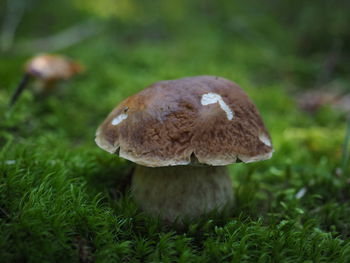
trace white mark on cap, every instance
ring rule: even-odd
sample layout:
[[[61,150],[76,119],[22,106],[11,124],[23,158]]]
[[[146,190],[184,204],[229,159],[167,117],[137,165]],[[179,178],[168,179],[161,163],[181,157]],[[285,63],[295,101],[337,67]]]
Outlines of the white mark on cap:
[[[125,113],[123,113],[119,115],[112,120],[111,124],[115,126],[119,124],[129,116]]]
[[[270,147],[272,146],[271,142],[267,136],[265,134],[261,133],[260,135],[259,133],[259,138],[261,142],[262,142],[266,145]]]
[[[270,152],[254,156],[251,157],[251,156],[242,155],[238,155],[238,157],[242,162],[247,163],[255,162],[270,159],[272,157],[273,151]]]
[[[208,93],[202,95],[201,104],[203,105],[207,105],[217,103],[219,103],[220,106],[223,111],[225,111],[228,120],[232,120],[233,118],[233,112],[229,107],[223,100],[221,96],[215,93]]]

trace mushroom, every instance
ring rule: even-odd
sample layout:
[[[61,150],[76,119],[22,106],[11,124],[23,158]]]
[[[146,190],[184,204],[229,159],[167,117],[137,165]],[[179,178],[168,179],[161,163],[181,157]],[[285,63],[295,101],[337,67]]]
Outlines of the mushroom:
[[[14,105],[14,104],[26,86],[29,80],[33,78],[37,80],[35,87],[37,92],[48,92],[54,89],[58,81],[70,79],[73,76],[83,71],[83,69],[81,65],[63,56],[57,55],[43,54],[34,57],[26,63],[25,68],[25,72],[20,83],[14,93],[10,101],[10,106]]]
[[[118,155],[137,164],[133,176],[131,189],[134,200],[147,213],[170,222],[187,218],[191,220],[215,209],[219,211],[232,204],[233,198],[232,185],[228,170],[227,165],[241,161],[247,163],[268,159],[272,156],[273,150],[269,134],[256,108],[243,90],[236,84],[222,77],[208,76],[199,76],[158,82],[121,102],[108,116],[98,128],[95,141],[99,147],[110,153]]]

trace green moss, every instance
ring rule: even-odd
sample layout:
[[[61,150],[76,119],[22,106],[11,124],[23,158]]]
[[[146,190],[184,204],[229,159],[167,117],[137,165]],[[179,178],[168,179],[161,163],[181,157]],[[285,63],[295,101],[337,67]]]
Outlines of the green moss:
[[[300,83],[300,75],[294,72],[298,70],[309,76],[314,69],[310,60],[281,55],[292,50],[293,42],[278,50],[264,38],[244,29],[246,27],[235,20],[232,29],[228,21],[225,11],[219,21],[225,21],[225,29],[213,24],[201,29],[195,20],[190,20],[187,31],[177,30],[159,38],[138,34],[151,29],[163,32],[158,26],[137,27],[134,35],[126,25],[121,30],[121,35],[116,35],[115,28],[106,25],[106,32],[63,51],[86,65],[86,73],[61,85],[60,90],[50,96],[39,98],[27,90],[12,110],[8,111],[6,104],[22,73],[23,54],[8,56],[0,61],[0,71],[6,73],[0,84],[0,147],[0,262],[231,262],[350,262],[350,196],[348,174],[340,174],[345,123],[343,116],[326,107],[315,118],[300,111],[285,87],[290,87],[293,81]],[[191,222],[183,229],[166,226],[142,213],[131,200],[128,188],[132,164],[98,149],[94,142],[94,131],[113,107],[123,99],[156,81],[200,74],[218,75],[234,80],[243,87],[256,103],[271,133],[276,150],[272,159],[261,163],[231,165],[230,170],[236,194],[236,207],[226,215],[211,214],[197,221]],[[270,28],[269,35],[275,37],[277,43],[285,40],[278,23],[268,19],[261,26]],[[180,10],[166,27],[173,28],[176,19],[187,14]]]

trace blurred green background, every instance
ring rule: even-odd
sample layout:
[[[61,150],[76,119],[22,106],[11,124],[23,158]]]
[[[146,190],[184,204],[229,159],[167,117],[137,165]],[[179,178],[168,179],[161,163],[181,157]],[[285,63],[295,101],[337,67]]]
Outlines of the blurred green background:
[[[2,32],[1,37],[4,60],[15,55],[30,56],[37,52],[64,52],[72,54],[85,47],[95,48],[95,56],[105,60],[106,54],[120,59],[123,53],[127,52],[132,62],[135,47],[144,44],[160,47],[164,45],[171,47],[163,63],[174,63],[181,59],[195,65],[200,64],[206,57],[209,65],[213,58],[240,68],[255,72],[253,79],[259,83],[280,80],[299,88],[309,88],[334,80],[344,83],[346,74],[349,70],[349,45],[350,39],[348,27],[350,19],[348,15],[349,5],[348,1],[254,1],[244,2],[220,0],[216,1],[148,1],[126,0],[114,1],[110,0],[94,1],[90,0],[52,1],[28,0],[1,1]],[[99,44],[104,46],[103,40],[110,44],[103,49],[96,46]],[[68,30],[78,30],[69,35]],[[86,59],[79,54],[82,60]]]
[[[346,143],[346,121],[349,113],[350,29],[350,1],[232,1],[224,0],[210,1],[72,0],[51,1],[35,0],[1,0],[0,6],[0,255],[4,262],[81,262],[177,262],[350,262],[350,182],[348,157],[349,147]],[[235,164],[230,166],[236,197],[235,210],[226,217],[212,216],[190,224],[186,230],[174,230],[141,213],[129,198],[127,182],[131,164],[99,149],[94,142],[95,130],[116,104],[156,81],[204,74],[223,76],[238,83],[255,102],[271,134],[276,152],[271,160],[255,164]],[[36,96],[29,87],[10,111],[6,105],[22,76],[24,63],[34,55],[45,52],[65,55],[84,64],[86,72],[63,84],[50,96]]]

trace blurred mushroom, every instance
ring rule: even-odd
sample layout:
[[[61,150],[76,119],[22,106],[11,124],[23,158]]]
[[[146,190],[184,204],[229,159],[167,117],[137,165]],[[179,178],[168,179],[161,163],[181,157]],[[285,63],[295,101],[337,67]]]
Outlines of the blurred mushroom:
[[[25,72],[21,81],[10,100],[10,106],[13,106],[28,83],[31,78],[36,79],[36,83],[35,88],[37,92],[49,92],[53,90],[56,86],[57,82],[70,79],[73,76],[83,71],[82,66],[78,63],[67,58],[63,56],[57,55],[43,54],[34,57],[26,63],[25,68]]]
[[[338,93],[328,91],[318,90],[310,90],[312,91],[304,92],[302,93],[297,96],[297,102],[299,107],[303,110],[308,112],[313,113],[320,109],[320,108],[326,104],[334,103],[333,102],[337,100],[338,94]]]
[[[221,210],[232,203],[233,197],[232,185],[228,170],[227,165],[240,161],[247,163],[268,159],[272,156],[273,150],[269,134],[255,106],[240,87],[227,79],[211,76],[199,76],[158,82],[125,100],[115,108],[97,130],[95,141],[99,147],[111,153],[116,154],[137,164],[132,181],[132,193],[135,200],[145,212],[171,222],[186,218],[193,219],[215,209]]]
[[[316,90],[309,91],[299,94],[296,99],[299,107],[303,110],[310,113],[314,113],[318,111],[322,106],[329,105],[335,109],[341,112],[348,114],[350,113],[350,94],[345,91],[339,91],[341,90],[335,91],[318,89]]]

